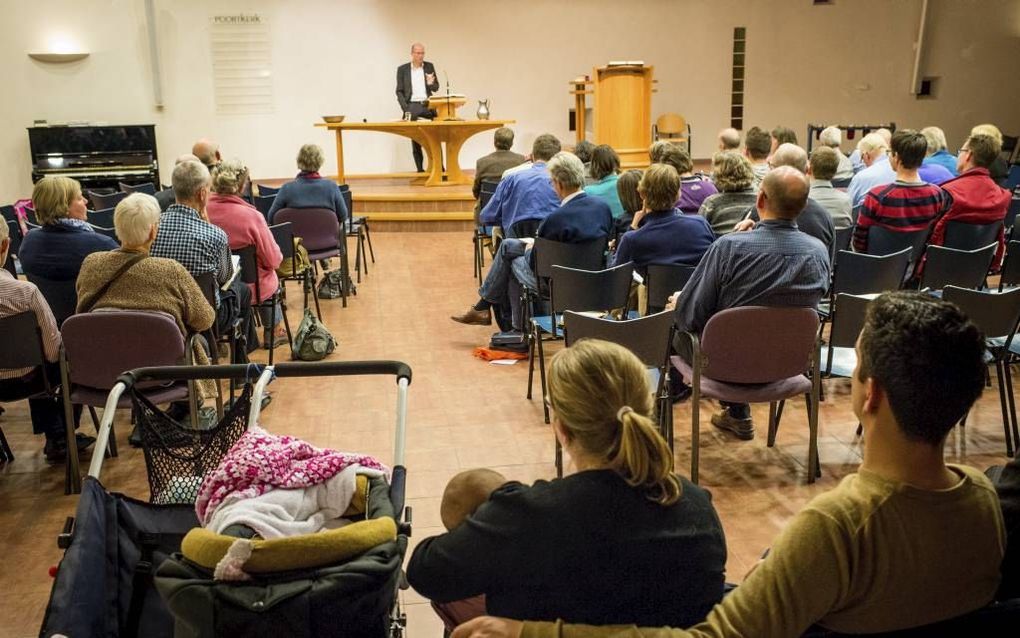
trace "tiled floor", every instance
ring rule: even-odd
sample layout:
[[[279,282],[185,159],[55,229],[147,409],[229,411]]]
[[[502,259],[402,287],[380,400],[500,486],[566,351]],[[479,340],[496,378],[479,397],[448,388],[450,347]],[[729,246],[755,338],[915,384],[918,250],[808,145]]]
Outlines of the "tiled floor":
[[[409,504],[414,508],[413,542],[440,531],[438,504],[445,482],[460,469],[484,465],[496,468],[511,478],[527,481],[554,476],[552,435],[542,419],[541,402],[524,399],[528,365],[494,366],[472,357],[471,349],[486,342],[490,329],[453,324],[447,316],[463,311],[475,298],[468,233],[377,233],[373,236],[378,260],[346,310],[338,300],[322,302],[326,324],[339,339],[336,359],[402,359],[414,370],[409,406],[407,452]],[[701,472],[703,485],[709,487],[726,532],[729,550],[728,579],[738,582],[786,521],[813,496],[831,487],[855,468],[861,457],[846,382],[831,381],[821,413],[820,442],[822,478],[813,486],[806,486],[806,419],[802,400],[787,406],[775,449],[766,449],[762,437],[743,443],[716,433],[707,422],[710,405],[703,412]],[[62,495],[63,467],[48,465],[41,456],[41,441],[31,436],[26,403],[9,405],[0,420],[18,458],[0,469],[0,616],[0,637],[37,635],[51,583],[47,570],[60,559],[55,540],[65,517],[73,513],[77,498]],[[362,378],[279,379],[271,387],[275,399],[264,415],[264,425],[272,431],[300,436],[315,444],[372,453],[387,461],[391,460],[395,388],[389,380]],[[989,388],[969,418],[966,431],[952,434],[946,448],[947,458],[982,468],[1004,461],[1004,443],[996,387]],[[142,454],[126,445],[127,426],[118,430],[122,455],[105,463],[101,481],[110,489],[145,498],[147,489]],[[410,636],[441,636],[441,625],[423,598],[410,591],[404,593]],[[690,406],[683,403],[675,408],[678,468],[686,473],[689,466]],[[755,406],[756,422],[764,423],[765,406]],[[299,307],[289,310],[293,323],[299,318]]]

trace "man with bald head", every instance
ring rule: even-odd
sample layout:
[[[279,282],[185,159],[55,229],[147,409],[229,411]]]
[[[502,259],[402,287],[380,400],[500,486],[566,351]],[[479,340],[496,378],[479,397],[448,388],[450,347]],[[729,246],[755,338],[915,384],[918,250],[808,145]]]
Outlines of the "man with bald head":
[[[727,128],[720,131],[718,135],[718,151],[738,150],[740,146],[741,140],[740,133],[734,128]]]
[[[436,112],[428,107],[427,103],[429,96],[438,91],[440,87],[434,65],[430,62],[424,60],[425,48],[423,44],[416,42],[411,45],[411,61],[397,67],[396,95],[403,114],[413,120],[421,118],[436,118]],[[424,172],[422,148],[417,142],[412,141],[412,150],[417,172]]]
[[[705,253],[691,278],[675,302],[675,321],[678,331],[699,334],[713,315],[725,309],[747,306],[816,307],[828,287],[830,264],[829,250],[821,241],[798,230],[797,221],[808,201],[809,183],[804,173],[791,166],[780,166],[766,174],[757,195],[756,209],[760,220],[751,231],[726,234],[714,242]],[[712,424],[745,440],[753,439],[754,429],[748,404],[723,404],[723,412],[712,416]],[[690,341],[678,333],[673,347],[681,357],[690,363],[692,356]]]
[[[191,155],[210,169],[221,162],[222,158],[218,143],[206,138],[201,138],[193,146]],[[178,163],[183,160],[179,159]]]
[[[161,211],[165,211],[176,201],[175,192],[172,186],[171,187],[160,191],[155,194],[155,197],[160,206]],[[175,161],[175,167],[186,161],[194,161],[203,162],[200,158],[194,154],[190,153],[186,153],[179,156]],[[200,143],[196,143],[196,148]]]
[[[812,199],[808,198],[804,208],[796,222],[799,230],[819,240],[832,252],[835,237],[834,222],[831,214],[820,204]],[[803,175],[810,175],[810,170],[807,152],[798,145],[790,143],[780,144],[768,161],[772,171],[780,167],[790,167],[795,169]],[[751,209],[745,219],[735,226],[735,230],[740,231],[750,230],[760,219],[757,207]]]

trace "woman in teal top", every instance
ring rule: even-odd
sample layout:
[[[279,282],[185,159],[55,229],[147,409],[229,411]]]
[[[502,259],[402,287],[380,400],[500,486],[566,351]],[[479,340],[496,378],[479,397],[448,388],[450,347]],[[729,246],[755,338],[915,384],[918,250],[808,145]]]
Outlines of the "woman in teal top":
[[[619,158],[615,151],[608,145],[597,145],[592,153],[590,169],[594,182],[584,187],[584,191],[588,194],[599,198],[606,202],[610,208],[614,220],[618,219],[625,213],[617,191],[617,183],[620,164]]]

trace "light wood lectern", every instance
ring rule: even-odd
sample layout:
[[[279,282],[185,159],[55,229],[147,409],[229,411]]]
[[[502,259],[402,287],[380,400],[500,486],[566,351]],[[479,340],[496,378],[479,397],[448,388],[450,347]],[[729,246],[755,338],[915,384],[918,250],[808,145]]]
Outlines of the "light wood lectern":
[[[570,82],[571,92],[575,97],[577,140],[582,141],[585,136],[585,109],[586,95],[594,93],[594,142],[601,144],[608,144],[616,150],[624,167],[648,166],[648,147],[651,142],[651,96],[654,90],[653,67],[640,64],[613,64],[593,69],[592,79],[577,79]]]

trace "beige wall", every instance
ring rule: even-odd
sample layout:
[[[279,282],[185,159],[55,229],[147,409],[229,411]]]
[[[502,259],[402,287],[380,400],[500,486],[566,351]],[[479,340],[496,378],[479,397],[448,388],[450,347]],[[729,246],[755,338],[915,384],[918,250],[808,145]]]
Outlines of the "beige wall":
[[[653,101],[653,116],[669,110],[686,114],[694,129],[694,155],[709,156],[717,129],[728,125],[732,27],[749,28],[745,125],[791,125],[802,137],[808,122],[866,123],[894,120],[901,126],[943,125],[953,147],[960,143],[970,124],[995,121],[1007,132],[1020,132],[1020,95],[1016,60],[1020,59],[1020,0],[931,0],[925,74],[941,76],[941,93],[936,100],[916,100],[908,91],[921,0],[838,0],[831,6],[813,7],[808,0],[593,0],[582,2],[450,0],[448,11],[423,11],[420,4],[402,0],[211,1],[157,0],[166,108],[153,107],[143,4],[140,0],[45,0],[38,2],[1,0],[0,57],[3,61],[5,95],[0,110],[0,203],[28,195],[31,189],[26,128],[34,119],[156,123],[162,163],[166,167],[198,137],[209,135],[220,141],[226,153],[246,160],[256,176],[281,177],[293,173],[297,146],[313,140],[327,149],[329,171],[334,165],[331,137],[310,125],[322,114],[343,113],[352,119],[386,119],[400,116],[393,93],[395,67],[406,60],[410,41],[420,39],[440,71],[448,73],[453,88],[473,98],[491,97],[493,117],[517,119],[518,150],[525,150],[537,134],[548,130],[567,140],[568,79],[610,59],[642,59],[654,65],[660,88]],[[212,99],[208,23],[209,15],[258,11],[270,21],[274,46],[275,110],[272,115],[217,117]],[[412,166],[407,141],[369,133],[349,135],[346,156],[348,172],[406,170]],[[42,50],[60,34],[92,53],[88,60],[63,67],[30,61],[25,52]],[[470,141],[461,155],[466,166],[490,148],[488,136]]]

